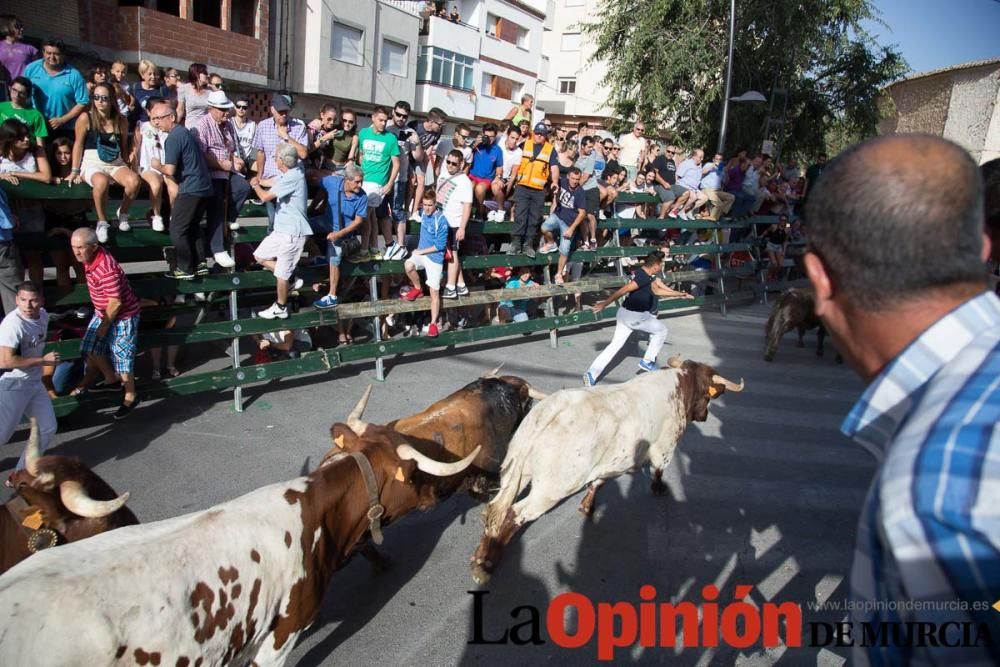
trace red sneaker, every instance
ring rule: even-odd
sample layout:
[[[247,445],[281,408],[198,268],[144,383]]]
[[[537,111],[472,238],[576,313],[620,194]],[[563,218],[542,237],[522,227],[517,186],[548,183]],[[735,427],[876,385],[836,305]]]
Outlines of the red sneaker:
[[[439,335],[438,327],[435,323],[431,323],[428,328],[427,337],[435,338]]]
[[[411,286],[409,290],[401,295],[404,300],[410,301],[414,301],[422,295],[422,290]]]

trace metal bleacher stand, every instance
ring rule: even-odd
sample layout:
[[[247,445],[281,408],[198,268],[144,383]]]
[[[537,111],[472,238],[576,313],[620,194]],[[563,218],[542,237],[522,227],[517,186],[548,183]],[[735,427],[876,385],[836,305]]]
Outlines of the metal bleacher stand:
[[[641,258],[649,252],[649,246],[621,246],[618,233],[611,233],[612,242],[594,251],[576,251],[569,260],[587,263],[592,269],[577,282],[555,285],[544,270],[545,283],[528,291],[507,289],[475,291],[467,297],[443,302],[443,310],[494,303],[508,299],[545,300],[542,317],[519,322],[445,331],[435,338],[420,336],[382,340],[381,321],[386,315],[429,310],[428,296],[412,302],[394,298],[380,299],[378,278],[404,273],[402,261],[380,261],[341,265],[341,279],[368,279],[368,302],[342,303],[335,311],[303,310],[283,320],[239,319],[238,305],[271,303],[275,282],[271,273],[265,270],[214,274],[186,282],[163,278],[161,272],[128,274],[133,289],[140,298],[154,299],[202,293],[209,297],[192,305],[169,304],[143,309],[143,316],[156,318],[191,307],[201,309],[195,325],[141,332],[139,346],[182,345],[231,339],[231,367],[222,370],[194,373],[139,384],[144,398],[194,394],[233,387],[235,410],[242,411],[242,386],[286,377],[326,371],[353,362],[374,361],[377,380],[384,380],[384,359],[395,355],[548,330],[552,347],[556,347],[558,330],[579,327],[615,316],[616,307],[608,307],[601,319],[588,309],[557,315],[552,297],[602,292],[625,284],[624,258]],[[682,264],[665,273],[667,283],[713,283],[714,293],[691,300],[661,299],[659,310],[717,305],[725,315],[727,303],[744,302],[757,298],[754,291],[726,292],[726,278],[754,281],[754,267],[726,268],[721,257],[727,253],[749,250],[749,243],[720,243],[723,230],[748,225],[738,221],[698,221],[614,218],[598,221],[600,229],[656,229],[714,230],[712,242],[671,246],[669,256],[712,255],[714,270],[686,270]],[[251,366],[240,366],[239,337],[287,329],[335,326],[339,319],[371,318],[373,334],[371,341],[309,351],[298,358]],[[168,234],[155,232],[141,223],[126,233],[112,233],[106,246],[120,262],[161,261],[171,244]],[[89,186],[47,185],[22,181],[17,187],[0,180],[0,185],[11,199],[91,199]],[[495,254],[462,257],[465,271],[504,267],[556,265],[557,254],[535,256]],[[46,284],[46,303],[49,309],[90,303],[85,285],[77,285],[67,292]],[[57,416],[67,415],[84,403],[93,407],[111,406],[114,398],[86,395],[79,397],[59,397],[53,401]],[[510,235],[512,223],[475,222],[469,224],[469,231],[494,237]],[[260,242],[266,232],[263,226],[244,226],[231,234],[234,243]],[[224,295],[228,304],[229,320],[201,322],[207,307],[224,303],[214,295]],[[45,350],[58,350],[64,359],[79,357],[79,339],[49,344]],[[307,283],[326,280],[326,266],[299,271]],[[618,203],[655,203],[652,195],[621,194]],[[247,204],[240,217],[263,217],[263,207]],[[133,209],[133,220],[143,218],[146,206],[141,201]],[[601,263],[613,263],[614,273],[594,273]],[[419,223],[411,222],[409,233],[419,234]]]

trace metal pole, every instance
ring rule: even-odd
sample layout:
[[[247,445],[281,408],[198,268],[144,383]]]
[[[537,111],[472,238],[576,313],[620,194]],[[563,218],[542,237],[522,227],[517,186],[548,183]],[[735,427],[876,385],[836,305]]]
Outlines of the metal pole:
[[[232,367],[237,376],[237,379],[242,380],[243,373],[240,370],[240,354],[239,345],[241,326],[235,323],[233,326],[234,335],[231,345],[231,355]],[[239,277],[233,277],[234,286],[229,295],[229,303],[231,320],[235,322],[238,318],[237,297],[237,293],[236,288],[239,283]],[[236,412],[243,412],[242,397],[242,384],[236,384],[234,388],[234,408]]]
[[[722,297],[722,300],[720,304],[720,312],[723,317],[727,316],[726,305],[726,297],[724,280],[724,276],[720,274],[723,272],[722,258],[722,253],[721,250],[715,254],[715,260],[716,268],[720,273],[718,280],[719,290]],[[716,229],[713,236],[715,243],[722,245],[721,244],[721,238],[722,234],[720,229]]]
[[[370,301],[374,304],[379,300],[378,289],[378,277],[374,275],[369,278],[370,296]],[[374,339],[376,343],[382,342],[381,329],[381,319],[379,315],[373,316],[373,327]],[[376,379],[381,382],[385,380],[383,359],[380,353],[375,360]]]
[[[721,124],[719,136],[718,148],[717,152],[724,155],[725,141],[728,120],[729,102],[731,91],[733,64],[733,58],[735,27],[735,0],[730,0],[729,44],[728,47],[728,58]]]
[[[555,316],[554,305],[554,297],[550,296],[544,303],[544,311],[545,317],[550,318]],[[558,330],[553,328],[549,330],[550,346],[553,350],[558,348]],[[546,287],[552,284],[552,280],[550,274],[550,267],[547,263],[543,268],[543,283]]]

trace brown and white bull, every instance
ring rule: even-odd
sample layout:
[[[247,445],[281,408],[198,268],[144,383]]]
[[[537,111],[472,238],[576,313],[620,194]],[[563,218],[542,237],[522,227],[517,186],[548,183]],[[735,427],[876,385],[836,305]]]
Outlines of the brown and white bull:
[[[6,482],[17,494],[0,509],[0,575],[35,552],[56,545],[79,541],[119,527],[138,524],[138,519],[125,505],[129,496],[128,492],[119,496],[110,485],[76,458],[55,455],[39,456],[39,431],[37,421],[31,418],[31,431],[25,453],[25,469],[14,472]]]
[[[521,526],[540,517],[568,497],[589,486],[589,490],[579,507],[587,517],[593,512],[595,494],[605,481],[636,470],[647,462],[652,467],[653,493],[661,494],[666,488],[661,478],[689,421],[706,421],[710,401],[727,391],[741,392],[744,384],[730,382],[707,365],[672,357],[669,366],[621,384],[565,390],[554,393],[534,407],[515,434],[502,467],[500,490],[486,508],[484,536],[472,559],[472,576],[480,585],[488,581],[506,545]],[[517,499],[530,484],[529,492],[522,500]]]
[[[34,555],[0,577],[0,665],[257,665],[261,667],[284,664],[299,634],[315,620],[332,575],[368,532],[432,501],[433,489],[416,472],[445,477],[464,471],[480,452],[476,449],[462,461],[447,464],[432,460],[407,445],[394,445],[384,427],[369,426],[362,438],[342,423],[330,428],[334,441],[353,453],[339,452],[307,476],[264,487],[234,500],[180,517],[121,529]]]

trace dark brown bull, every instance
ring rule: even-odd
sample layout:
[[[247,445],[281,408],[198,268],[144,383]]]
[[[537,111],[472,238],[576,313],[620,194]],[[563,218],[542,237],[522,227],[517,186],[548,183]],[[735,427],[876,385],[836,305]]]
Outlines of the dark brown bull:
[[[821,321],[815,314],[815,299],[811,289],[795,288],[784,291],[774,305],[766,326],[764,359],[769,362],[773,360],[781,339],[787,332],[796,329],[798,334],[797,347],[804,347],[804,335],[807,330],[818,328],[817,337],[817,356],[822,356],[824,351],[824,340],[827,333]],[[841,363],[841,356],[837,354],[837,362]]]
[[[84,539],[122,526],[138,524],[138,519],[125,505],[129,496],[128,492],[119,496],[110,485],[76,458],[61,456],[39,456],[39,438],[37,421],[32,417],[30,435],[25,454],[25,469],[13,473],[7,483],[17,494],[0,512],[0,573],[4,572],[39,549]]]

